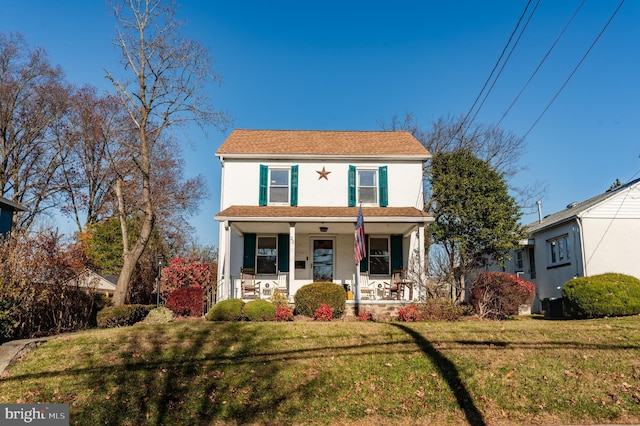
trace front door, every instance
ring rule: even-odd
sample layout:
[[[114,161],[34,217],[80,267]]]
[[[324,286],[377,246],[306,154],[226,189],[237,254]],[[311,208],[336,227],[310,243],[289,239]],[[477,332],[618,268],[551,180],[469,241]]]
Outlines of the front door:
[[[334,246],[333,240],[323,239],[315,239],[313,242],[313,282],[333,282],[333,268]]]

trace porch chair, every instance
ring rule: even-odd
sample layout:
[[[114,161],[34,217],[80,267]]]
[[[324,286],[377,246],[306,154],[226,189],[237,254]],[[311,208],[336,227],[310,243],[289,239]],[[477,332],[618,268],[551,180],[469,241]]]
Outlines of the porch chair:
[[[389,296],[392,300],[394,293],[398,301],[401,297],[401,292],[404,299],[404,286],[403,284],[405,280],[404,270],[400,269],[392,270],[391,282],[389,288]]]
[[[360,294],[360,299],[374,300],[374,288],[369,281],[369,277],[368,273],[364,272],[360,272],[358,278],[358,282]],[[355,275],[354,280],[355,282]]]
[[[259,298],[260,294],[260,282],[256,281],[255,268],[241,268],[241,293],[243,299],[248,298]]]
[[[278,272],[277,281],[277,288],[279,292],[283,295],[288,297],[289,292],[288,285],[288,273],[284,272]]]

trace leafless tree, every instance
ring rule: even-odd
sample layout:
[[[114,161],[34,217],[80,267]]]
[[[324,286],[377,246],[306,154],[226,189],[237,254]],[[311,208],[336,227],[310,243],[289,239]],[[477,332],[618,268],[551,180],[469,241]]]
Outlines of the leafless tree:
[[[381,127],[393,130],[407,130],[433,154],[463,149],[471,151],[479,158],[488,162],[492,168],[503,175],[508,182],[519,172],[527,168],[520,163],[526,147],[526,141],[512,133],[507,131],[502,128],[491,125],[472,123],[464,123],[464,116],[452,116],[442,117],[423,127],[412,112],[407,112],[404,116],[394,115],[388,123],[380,123]],[[542,182],[533,182],[533,184],[519,187],[510,184],[510,190],[516,194],[516,199],[523,210],[533,211],[536,207],[535,202],[541,198],[546,189]],[[429,163],[425,163],[425,179],[430,174]]]
[[[181,124],[191,121],[203,126],[212,124],[222,128],[226,123],[226,116],[213,108],[212,101],[206,97],[205,84],[219,81],[219,76],[212,72],[212,61],[207,51],[197,43],[180,36],[179,25],[175,18],[176,5],[174,1],[150,0],[123,0],[112,5],[118,24],[118,31],[115,43],[121,51],[124,68],[129,77],[119,79],[107,70],[107,77],[113,84],[117,97],[127,112],[131,125],[131,137],[120,141],[122,149],[135,171],[127,176],[133,176],[135,181],[126,181],[126,175],[117,172],[115,189],[124,245],[123,264],[113,301],[118,305],[125,302],[129,282],[137,262],[146,247],[157,219],[157,202],[153,195],[158,193],[152,186],[152,176],[157,166],[154,162],[154,152],[163,135]],[[135,186],[140,194],[139,213],[143,219],[138,237],[131,241],[126,224],[129,209],[125,192],[125,184]]]
[[[99,96],[95,88],[87,86],[77,91],[73,97],[68,120],[68,141],[71,151],[65,162],[61,166],[60,178],[64,196],[62,211],[72,217],[79,232],[84,232],[87,226],[114,214],[113,203],[113,191],[115,180],[114,166],[122,162],[118,159],[119,150],[116,142],[122,138],[122,131],[126,116],[122,112],[122,108],[114,96]]]
[[[30,48],[21,34],[0,34],[0,195],[25,205],[28,209],[20,218],[19,226],[27,230],[39,214],[47,211],[56,205],[59,198],[60,187],[57,180],[57,174],[68,153],[68,149],[65,116],[68,112],[70,89],[66,83],[61,69],[50,65],[46,52],[39,48]]]

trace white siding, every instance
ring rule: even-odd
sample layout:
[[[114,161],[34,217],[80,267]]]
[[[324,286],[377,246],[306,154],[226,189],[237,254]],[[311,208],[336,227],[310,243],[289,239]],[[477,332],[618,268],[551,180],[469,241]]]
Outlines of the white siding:
[[[604,219],[590,218],[583,220],[586,273],[590,276],[610,272],[629,274],[640,278],[640,233],[640,219]]]
[[[298,165],[298,206],[328,206],[343,207],[348,205],[348,173],[349,165],[353,165],[359,168],[371,168],[376,169],[381,166],[388,166],[388,207],[399,207],[410,206],[422,209],[422,164],[418,162],[339,162],[267,161],[259,162],[251,161],[227,160],[223,166],[224,182],[221,210],[233,205],[257,205],[259,196],[259,165],[263,164],[272,167],[284,167],[288,168],[294,165]],[[328,179],[320,179],[318,172],[324,168],[329,172]]]
[[[636,185],[615,195],[601,203],[582,213],[580,216],[587,218],[605,218],[628,219],[640,219],[640,185]]]

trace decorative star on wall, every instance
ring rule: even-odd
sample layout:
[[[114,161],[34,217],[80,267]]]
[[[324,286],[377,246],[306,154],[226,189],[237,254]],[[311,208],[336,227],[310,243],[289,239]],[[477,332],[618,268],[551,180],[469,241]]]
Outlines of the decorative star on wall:
[[[322,169],[323,170],[317,172],[319,175],[318,181],[319,180],[323,178],[327,180],[328,180],[328,174],[332,173],[330,172],[332,171],[326,171],[324,165]]]

